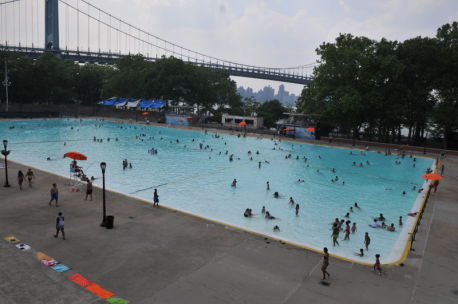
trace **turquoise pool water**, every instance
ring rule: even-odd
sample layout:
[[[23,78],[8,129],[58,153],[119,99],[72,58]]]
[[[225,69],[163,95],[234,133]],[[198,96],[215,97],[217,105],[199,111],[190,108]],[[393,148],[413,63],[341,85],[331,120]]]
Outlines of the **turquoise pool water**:
[[[414,185],[418,188],[423,186],[422,173],[434,163],[431,159],[417,157],[416,161],[408,156],[403,159],[396,155],[388,156],[376,153],[306,144],[280,142],[267,139],[221,135],[217,138],[212,133],[94,120],[35,120],[31,121],[0,121],[0,139],[9,139],[10,159],[69,177],[69,160],[62,157],[65,152],[78,151],[88,156],[88,160],[79,162],[88,176],[101,177],[99,162],[107,162],[106,179],[107,188],[152,201],[154,187],[158,189],[161,204],[321,250],[325,246],[334,254],[365,262],[372,262],[375,253],[381,254],[384,263],[398,260],[414,218],[406,217],[407,212],[418,210],[419,194],[411,189]],[[355,201],[363,208],[350,213],[350,220],[357,223],[358,230],[345,241],[343,231],[339,237],[340,247],[332,247],[331,224],[335,218],[343,219],[349,208]],[[370,228],[369,223],[382,212],[388,224],[395,223],[396,232]],[[365,257],[359,258],[354,254],[363,246],[364,232],[369,232],[371,244]],[[263,205],[277,220],[266,220],[260,212]],[[299,216],[295,216],[295,209],[289,202],[291,196],[300,207]],[[253,218],[244,218],[243,213],[246,208],[251,208],[254,214]],[[123,170],[122,159],[128,159],[134,168]],[[398,226],[398,219],[401,214],[404,220],[403,228]],[[159,150],[156,156],[147,152],[152,148]],[[93,141],[93,136],[104,139],[102,143]],[[234,178],[238,181],[236,188],[230,186]],[[280,199],[273,198],[274,191],[279,191]],[[353,166],[352,162],[363,163],[365,167]],[[274,225],[279,225],[280,231],[273,232]],[[330,182],[336,176],[340,177],[338,182]],[[265,189],[267,180],[270,184],[270,190]],[[95,184],[101,185],[101,179],[96,179]],[[228,160],[233,153],[233,162]],[[285,158],[290,153],[292,158]]]

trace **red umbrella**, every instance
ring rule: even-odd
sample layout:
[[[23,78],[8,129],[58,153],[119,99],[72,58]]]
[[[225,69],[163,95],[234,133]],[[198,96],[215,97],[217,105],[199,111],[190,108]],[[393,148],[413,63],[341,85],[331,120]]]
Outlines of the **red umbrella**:
[[[246,122],[244,121],[243,121],[238,124],[241,126],[246,126]]]
[[[295,129],[291,128],[288,128],[284,129],[284,131],[295,131]]]
[[[76,160],[87,160],[87,157],[84,155],[78,152],[68,152],[64,154],[64,157],[66,157]]]
[[[422,178],[430,180],[441,180],[442,178],[443,177],[437,174],[431,173],[428,174],[426,174],[422,175]]]
[[[188,116],[185,118],[189,119],[193,119],[193,117],[192,116]]]
[[[150,113],[148,112],[143,112],[142,115],[148,115]]]
[[[308,132],[312,132],[316,130],[314,129],[316,128],[310,127],[306,129]]]

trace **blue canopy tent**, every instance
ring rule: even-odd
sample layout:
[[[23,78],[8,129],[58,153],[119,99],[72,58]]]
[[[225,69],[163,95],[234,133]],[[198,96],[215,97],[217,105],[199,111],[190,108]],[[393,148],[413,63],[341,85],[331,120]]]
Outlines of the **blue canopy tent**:
[[[141,100],[141,101],[138,106],[141,108],[148,109],[156,109],[164,107],[167,103],[167,101],[163,100],[148,100],[144,99],[146,100]]]
[[[118,97],[111,97],[113,98],[109,98],[109,99],[98,102],[98,104],[103,105],[111,106],[115,104],[114,103],[118,101]]]

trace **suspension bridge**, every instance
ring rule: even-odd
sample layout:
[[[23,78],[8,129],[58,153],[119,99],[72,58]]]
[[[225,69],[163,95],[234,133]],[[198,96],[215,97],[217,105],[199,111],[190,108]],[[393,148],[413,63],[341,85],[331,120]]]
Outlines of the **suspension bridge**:
[[[146,60],[154,61],[164,57],[174,57],[194,65],[216,70],[226,70],[230,75],[308,85],[311,72],[315,64],[303,65],[291,67],[266,67],[242,64],[207,55],[173,43],[141,29],[99,8],[84,0],[0,0],[0,51],[7,51],[16,52],[34,59],[46,53],[52,53],[64,59],[82,63],[112,64],[118,59],[124,56],[141,54]]]

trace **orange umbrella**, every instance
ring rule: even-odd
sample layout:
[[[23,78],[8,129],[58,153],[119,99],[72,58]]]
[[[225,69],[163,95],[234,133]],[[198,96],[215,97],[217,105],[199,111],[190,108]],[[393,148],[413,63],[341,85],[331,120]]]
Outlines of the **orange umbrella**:
[[[188,116],[185,118],[189,119],[193,119],[193,117],[192,116]]]
[[[316,128],[310,127],[306,129],[308,132],[312,132],[316,130],[314,129]]]
[[[422,178],[430,180],[441,180],[442,178],[443,177],[437,174],[431,173],[428,174],[426,174],[422,175]]]
[[[143,112],[142,115],[148,115],[150,113],[148,112]]]
[[[64,157],[66,157],[76,160],[87,160],[87,157],[81,153],[77,152],[68,152],[64,154]]]
[[[246,122],[244,121],[243,121],[238,124],[241,126],[246,126]]]

